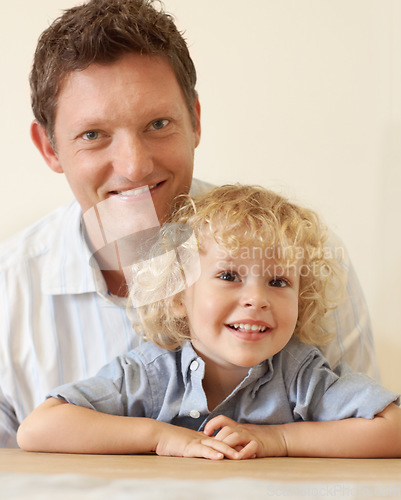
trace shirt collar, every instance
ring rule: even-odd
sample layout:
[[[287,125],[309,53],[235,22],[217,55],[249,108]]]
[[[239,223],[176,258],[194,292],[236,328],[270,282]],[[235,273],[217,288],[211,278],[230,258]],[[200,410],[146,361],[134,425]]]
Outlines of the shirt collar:
[[[89,264],[91,253],[84,239],[81,227],[81,208],[75,199],[66,209],[62,216],[53,228],[53,236],[50,241],[47,251],[44,257],[45,261],[43,266],[42,289],[45,294],[52,295],[75,294],[94,292],[107,293],[107,286],[99,268],[93,267]]]
[[[268,382],[272,379],[274,373],[273,364],[273,358],[270,358],[253,367],[252,367],[247,378],[249,378],[248,383],[254,383],[251,394],[254,398],[261,386]]]
[[[271,380],[273,376],[273,358],[270,358],[249,369],[248,374],[240,383],[234,391],[235,393],[247,386],[253,384],[252,395],[255,396],[260,387]],[[200,356],[194,350],[190,341],[186,341],[181,350],[181,365],[183,380],[188,380],[189,373],[191,365],[194,361],[198,362],[201,368],[202,378],[204,374],[204,362]]]
[[[198,355],[193,348],[190,341],[186,341],[183,345],[181,349],[181,368],[183,380],[187,381],[188,379],[191,364],[196,360],[202,368],[202,376],[204,373],[204,361]]]

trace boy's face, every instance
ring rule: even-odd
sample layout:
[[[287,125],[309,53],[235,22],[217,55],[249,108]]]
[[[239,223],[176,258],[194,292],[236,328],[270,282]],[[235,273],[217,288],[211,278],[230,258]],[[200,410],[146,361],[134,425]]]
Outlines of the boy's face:
[[[157,214],[161,221],[169,214],[172,200],[178,195],[189,191],[192,180],[194,151],[200,140],[200,118],[199,103],[195,107],[196,126],[194,127],[181,89],[170,65],[163,58],[129,54],[113,63],[104,65],[94,63],[84,70],[70,73],[63,84],[58,98],[55,122],[55,153],[49,148],[42,152],[53,171],[65,173],[73,193],[84,211],[112,197],[115,203],[124,206],[134,202],[135,195],[132,190],[145,186],[149,187]]]
[[[198,353],[206,360],[214,362],[229,369],[237,367],[251,367],[279,352],[289,341],[294,331],[298,316],[299,264],[285,269],[269,257],[269,249],[253,248],[243,248],[234,256],[229,254],[212,239],[208,239],[200,255],[201,275],[198,281],[184,293],[182,304],[182,314],[187,314],[193,346]]]

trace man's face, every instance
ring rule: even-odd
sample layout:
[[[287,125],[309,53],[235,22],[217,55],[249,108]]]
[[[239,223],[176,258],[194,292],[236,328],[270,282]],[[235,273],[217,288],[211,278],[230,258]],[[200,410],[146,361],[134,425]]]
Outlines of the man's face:
[[[171,202],[177,195],[188,192],[192,181],[194,152],[200,140],[200,112],[198,102],[195,107],[196,123],[194,127],[184,98],[172,68],[163,58],[129,54],[114,63],[105,65],[93,64],[84,70],[72,72],[62,86],[58,100],[55,123],[55,156],[49,164],[53,170],[64,173],[76,198],[84,211],[113,196],[116,204],[127,205],[131,204],[135,195],[129,191],[145,186],[149,187],[158,218],[162,222],[171,211]]]

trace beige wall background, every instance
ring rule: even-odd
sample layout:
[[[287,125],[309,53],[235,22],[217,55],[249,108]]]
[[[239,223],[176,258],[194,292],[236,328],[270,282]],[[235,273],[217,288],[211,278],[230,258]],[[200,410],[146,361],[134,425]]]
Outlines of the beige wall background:
[[[401,328],[399,318],[401,306],[401,245],[399,204],[401,176],[401,2],[396,0],[239,0],[165,0],[166,9],[175,15],[179,27],[184,30],[198,71],[198,86],[202,107],[203,134],[196,158],[196,176],[214,183],[235,182],[258,183],[278,190],[293,197],[319,211],[329,226],[343,238],[356,268],[370,308],[383,382],[392,389],[401,391]],[[39,35],[62,10],[79,3],[73,0],[14,0],[1,5],[0,28],[1,78],[0,89],[2,118],[0,122],[1,154],[0,241],[72,198],[63,176],[51,173],[30,141],[29,126],[32,119],[27,81],[33,52]]]

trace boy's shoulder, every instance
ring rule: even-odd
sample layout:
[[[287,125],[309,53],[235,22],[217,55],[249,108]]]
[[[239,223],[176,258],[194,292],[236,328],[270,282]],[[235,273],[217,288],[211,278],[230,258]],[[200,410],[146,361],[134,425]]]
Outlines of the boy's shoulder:
[[[142,364],[146,365],[154,363],[159,359],[165,357],[169,358],[173,356],[173,351],[168,351],[149,341],[143,341],[134,349],[126,354],[125,358],[139,360]]]
[[[311,356],[323,356],[320,350],[316,347],[312,345],[307,344],[298,340],[294,335],[280,353],[284,358],[290,358],[293,362],[302,363]]]
[[[181,371],[184,375],[188,370],[192,362],[196,360],[201,361],[196,352],[194,351],[190,342],[185,342],[182,347],[172,350],[165,349],[151,342],[143,341],[134,349],[120,358],[122,363],[142,365],[146,371],[161,372]]]
[[[286,346],[277,354],[273,358],[274,369],[279,370],[287,381],[293,380],[298,375],[307,373],[309,369],[313,369],[313,367],[323,367],[327,370],[332,371],[329,363],[320,350],[316,347],[299,341],[296,337],[292,337]]]

